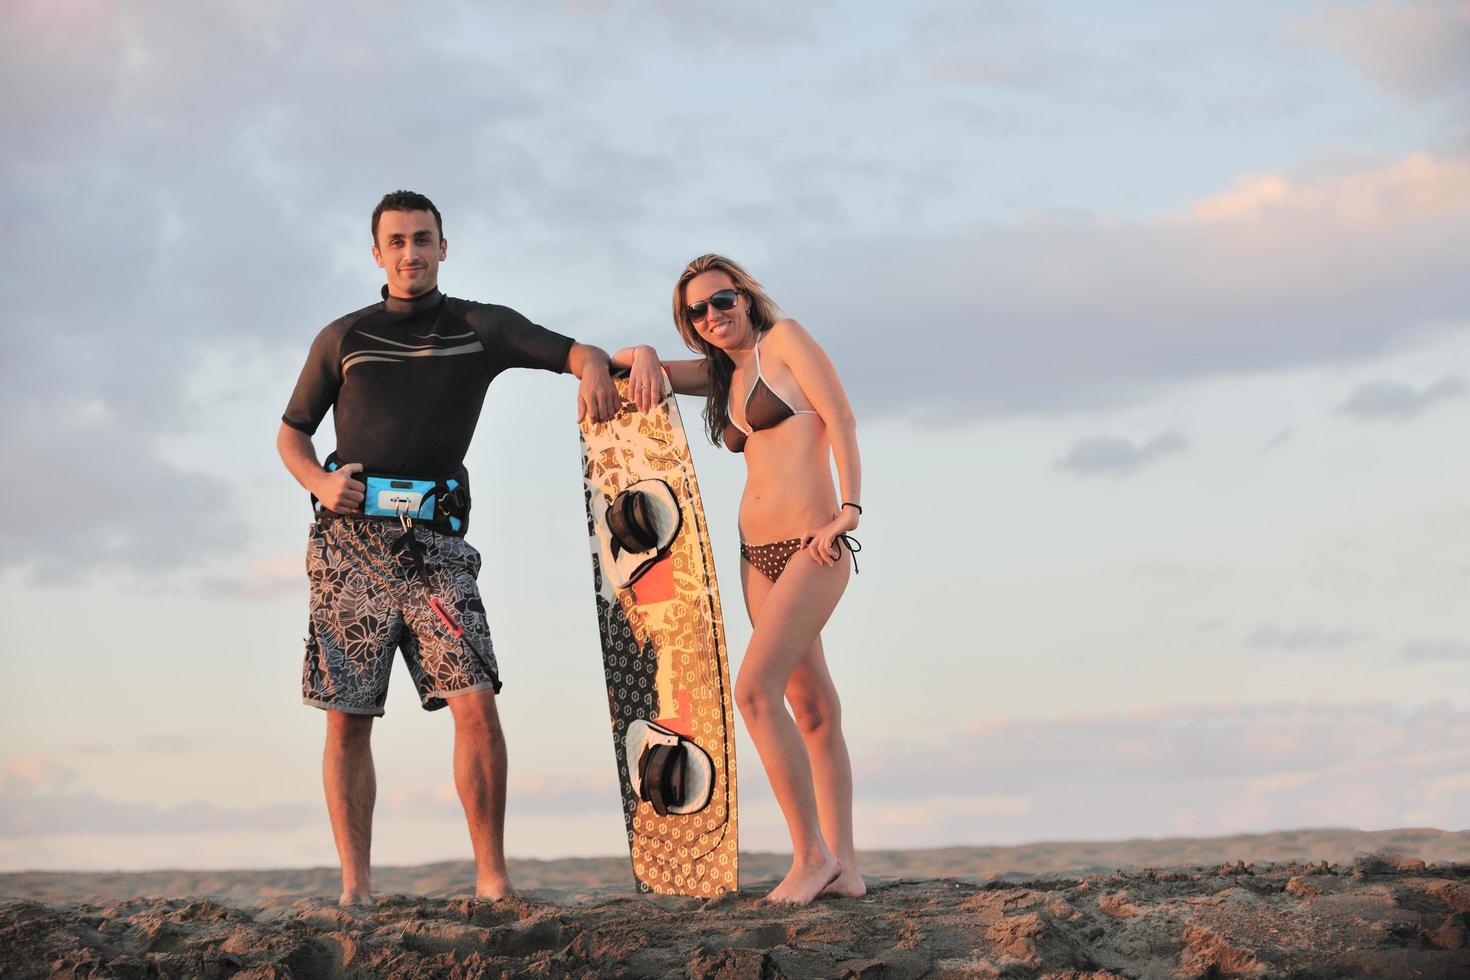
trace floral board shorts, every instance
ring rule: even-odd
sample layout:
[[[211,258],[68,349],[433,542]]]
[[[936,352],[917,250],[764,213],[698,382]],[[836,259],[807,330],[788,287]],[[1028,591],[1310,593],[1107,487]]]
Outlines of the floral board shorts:
[[[400,649],[426,711],[446,707],[446,697],[489,688],[499,693],[501,685],[483,604],[475,581],[482,565],[478,551],[459,537],[415,527],[429,581],[428,588],[411,562],[390,550],[404,530],[395,522],[332,516],[311,524],[306,560],[310,589],[310,624],[302,676],[302,703],[324,709],[371,716],[383,716],[394,652]],[[430,605],[431,594],[452,614],[463,634],[457,637]]]

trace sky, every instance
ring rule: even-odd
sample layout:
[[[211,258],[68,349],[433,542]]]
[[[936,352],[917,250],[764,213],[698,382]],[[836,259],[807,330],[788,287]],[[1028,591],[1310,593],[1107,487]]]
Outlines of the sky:
[[[1463,450],[1470,396],[1470,2],[1021,3],[421,3],[410,9],[364,3],[16,0],[0,10],[3,341],[0,448],[13,504],[0,512],[0,615],[8,626],[0,688],[0,870],[331,865],[335,860],[320,787],[321,714],[299,704],[308,503],[274,454],[274,432],[312,338],[328,322],[378,297],[367,219],[381,194],[405,186],[436,200],[451,248],[440,281],[450,295],[512,306],[545,326],[610,349],[643,342],[678,357],[668,292],[689,257],[716,250],[740,260],[830,353],[859,419],[864,474],[861,570],[824,634],[854,761],[857,845],[870,848],[1236,833],[1306,827],[1470,827],[1470,476]],[[519,858],[624,853],[582,509],[573,380],[515,371],[493,384],[470,455],[484,593],[505,686],[499,701],[511,755],[507,852]],[[380,787],[373,858],[384,865],[469,858],[468,840],[450,778],[451,720],[422,712],[400,667],[374,741]],[[749,634],[738,594],[739,459],[700,440],[697,399],[681,402],[711,526],[735,669]],[[740,735],[742,846],[777,851],[789,845],[752,745]]]

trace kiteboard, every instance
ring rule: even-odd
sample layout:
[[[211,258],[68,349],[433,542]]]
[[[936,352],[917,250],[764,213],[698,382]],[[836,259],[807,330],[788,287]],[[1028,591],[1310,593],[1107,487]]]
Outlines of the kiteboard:
[[[706,520],[681,418],[671,391],[649,412],[639,412],[630,400],[627,379],[613,379],[622,403],[617,415],[606,422],[582,422],[584,495],[593,565],[595,597],[616,762],[633,871],[639,891],[709,898],[738,889],[738,830],[732,693],[719,595]]]

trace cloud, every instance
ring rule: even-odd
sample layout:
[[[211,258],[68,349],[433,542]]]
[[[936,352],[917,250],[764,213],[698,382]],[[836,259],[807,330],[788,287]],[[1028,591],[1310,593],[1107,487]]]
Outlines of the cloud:
[[[1375,702],[1340,704],[1283,701],[1271,703],[1171,706],[1123,712],[1032,718],[991,717],[953,728],[891,730],[880,738],[851,736],[859,836],[878,845],[901,837],[907,846],[1239,833],[1301,827],[1461,827],[1470,806],[1470,712],[1434,702],[1411,708]],[[52,759],[10,759],[0,805],[0,839],[30,841],[81,833],[129,837],[149,834],[254,831],[287,835],[296,828],[325,826],[319,802],[261,807],[224,807],[201,801],[169,807],[110,799],[74,787]],[[510,809],[551,819],[598,812],[617,822],[616,789],[610,768],[511,778]],[[438,781],[389,788],[380,799],[380,818],[388,824],[462,819],[452,782]],[[767,822],[779,838],[779,815],[757,767],[741,802],[749,811],[748,832]],[[1463,642],[1441,644],[1464,655]]]
[[[0,44],[0,78],[28,92],[0,110],[9,137],[0,150],[0,204],[26,241],[0,268],[7,356],[0,370],[0,450],[10,471],[31,474],[45,487],[44,515],[11,507],[0,518],[0,568],[24,568],[41,580],[64,583],[110,567],[155,574],[237,552],[243,525],[231,517],[232,486],[216,474],[234,448],[187,467],[164,456],[158,441],[199,425],[184,391],[190,377],[220,345],[290,343],[303,353],[313,334],[330,319],[361,305],[367,279],[367,211],[382,192],[403,184],[428,186],[448,214],[449,237],[474,214],[507,216],[533,226],[576,228],[583,253],[618,253],[624,228],[661,184],[659,161],[606,137],[606,120],[534,130],[558,104],[557,94],[537,92],[516,65],[481,47],[458,46],[433,23],[383,17],[339,18],[330,5],[281,2],[219,7],[181,2],[95,5],[74,0],[24,0],[8,7]],[[452,85],[405,85],[399,69],[411,65]],[[295,378],[281,377],[277,391],[253,393],[278,412]],[[491,36],[522,36],[503,11],[490,17]],[[411,130],[412,159],[385,148]],[[470,15],[471,7],[450,5],[443,16]]]
[[[172,806],[161,806],[144,801],[123,801],[107,798],[89,790],[74,788],[75,771],[49,756],[35,755],[7,759],[0,785],[0,838],[25,838],[77,833],[144,834],[176,832],[186,833],[233,830],[284,830],[317,818],[317,807],[289,804],[249,808],[225,807],[199,800]],[[162,736],[142,740],[145,748],[169,750],[174,737]]]
[[[241,524],[224,505],[228,495],[222,480],[183,470],[163,458],[142,428],[158,424],[135,413],[113,418],[98,400],[80,401],[60,393],[28,395],[27,388],[43,382],[32,377],[0,394],[0,448],[7,456],[7,471],[39,477],[37,509],[6,507],[0,519],[0,567],[22,567],[43,583],[68,582],[108,567],[166,569],[216,555],[233,547],[239,540]]]
[[[926,54],[924,68],[939,80],[992,89],[1001,88],[1027,94],[1069,95],[1097,82],[1102,69],[1085,49],[1070,45],[1034,7],[1007,1],[975,5],[953,5],[924,12],[913,21],[913,48]]]
[[[42,755],[29,755],[8,759],[0,773],[0,788],[4,788],[6,795],[15,795],[45,790],[61,789],[74,780],[76,774],[74,770],[50,757]]]
[[[755,269],[791,314],[819,311],[828,328],[807,322],[829,347],[847,385],[867,413],[918,415],[934,425],[996,415],[1067,412],[1130,403],[1171,386],[1210,378],[1355,362],[1467,328],[1470,285],[1458,256],[1470,253],[1470,158],[1419,155],[1354,171],[1253,176],[1176,212],[1135,220],[1047,216],[940,237],[802,241],[774,258],[775,274]]]
[[[200,589],[208,594],[225,598],[246,599],[268,598],[280,595],[301,595],[305,587],[302,572],[302,559],[299,553],[250,560],[244,574],[212,575],[198,577],[195,581]]]
[[[1152,560],[1138,563],[1135,570],[1139,575],[1150,579],[1204,585],[1219,582],[1231,575],[1229,569],[1222,565],[1198,563],[1189,563],[1165,560]]]
[[[1467,389],[1465,382],[1457,377],[1447,377],[1420,389],[1406,383],[1386,381],[1371,382],[1356,388],[1339,407],[1340,412],[1365,420],[1387,419],[1397,421],[1406,421],[1443,402],[1462,397]]]
[[[765,49],[808,43],[818,37],[821,18],[830,13],[826,4],[813,3],[794,6],[779,0],[752,0],[741,5],[737,16],[725,18],[718,31],[718,42],[712,41],[707,10],[675,0],[657,0],[653,7],[659,19],[671,32],[678,43],[700,47],[714,43],[733,45],[742,58]]]
[[[1328,627],[1314,624],[1285,627],[1274,625],[1261,625],[1251,632],[1246,641],[1248,646],[1262,650],[1286,652],[1317,652],[1334,651],[1357,645],[1368,639],[1366,635],[1346,627]]]
[[[1262,446],[1262,453],[1268,453],[1273,452],[1281,448],[1291,442],[1295,434],[1293,428],[1287,427],[1279,430]]]
[[[1449,637],[1415,639],[1405,644],[1402,653],[1403,659],[1411,663],[1432,664],[1449,664],[1470,663],[1470,642]]]
[[[615,809],[618,796],[617,781],[610,768],[591,771],[578,771],[571,769],[546,775],[512,774],[507,789],[508,805],[516,810],[547,814],[575,814],[608,807]],[[448,817],[462,815],[462,809],[456,788],[450,780],[436,783],[394,788],[382,796],[383,813],[390,816]]]
[[[1410,102],[1420,103],[1446,97],[1463,102],[1470,94],[1470,7],[1460,0],[1419,0],[1415,2],[1379,2],[1363,4],[1325,6],[1303,21],[1304,31],[1337,49],[1386,91]]]
[[[1160,458],[1182,452],[1186,447],[1186,442],[1178,433],[1162,433],[1147,442],[1137,444],[1125,439],[1101,436],[1081,439],[1055,464],[1059,467],[1080,475],[1127,475]]]
[[[990,719],[961,730],[920,736],[896,733],[885,743],[854,745],[855,791],[864,812],[879,812],[890,803],[913,809],[938,801],[912,845],[1219,834],[1314,826],[1389,827],[1423,825],[1458,828],[1470,804],[1470,785],[1446,784],[1470,766],[1470,712],[1435,703],[1408,709],[1380,703],[1344,704],[1279,702],[1261,704],[1169,707],[1125,713],[1034,719]],[[955,802],[973,800],[969,813]]]
[[[145,802],[111,800],[89,791],[10,796],[0,799],[0,838],[41,837],[77,833],[139,834],[194,833],[242,830],[278,831],[296,828],[321,819],[319,807],[300,804],[287,804],[250,808],[232,808],[199,801],[172,806],[161,806]]]
[[[1097,70],[1085,54],[1065,49],[1044,33],[1034,29],[1017,33],[1000,34],[988,31],[947,38],[941,48],[928,60],[927,69],[935,76],[944,80],[988,87],[1004,87],[1024,93],[1063,95],[1076,92]]]
[[[179,754],[207,747],[216,742],[213,738],[191,734],[157,732],[139,736],[132,742],[139,752],[151,755],[166,754]]]
[[[1456,256],[1470,251],[1470,161],[1423,155],[1347,173],[1258,174],[1178,212],[1125,222],[1086,214],[1034,216],[1003,226],[965,219],[965,171],[852,148],[850,116],[820,117],[831,79],[799,90],[790,82],[823,70],[809,50],[830,38],[819,11],[791,29],[784,9],[768,3],[737,27],[739,51],[757,48],[796,70],[760,79],[751,100],[785,110],[747,139],[728,138],[719,79],[695,97],[659,91],[643,69],[663,56],[678,70],[699,66],[686,37],[708,38],[681,8],[495,6],[443,2],[428,16],[342,17],[336,5],[269,0],[245,5],[17,0],[0,35],[0,79],[27,95],[0,108],[0,204],[25,241],[0,268],[7,359],[0,366],[0,455],[46,480],[50,521],[11,508],[0,520],[0,562],[60,583],[109,567],[154,575],[236,555],[245,532],[230,516],[239,491],[222,476],[238,446],[186,464],[160,450],[161,440],[198,433],[211,418],[185,391],[211,357],[249,340],[270,351],[303,351],[316,329],[371,296],[377,280],[366,258],[366,210],[385,189],[407,185],[434,193],[471,296],[537,297],[554,327],[585,335],[647,321],[668,280],[649,270],[676,263],[711,233],[690,214],[717,215],[723,240],[759,244],[757,272],[828,347],[865,418],[905,416],[959,423],[984,415],[1060,412],[1129,403],[1172,384],[1223,375],[1350,360],[1463,326],[1470,293]],[[954,37],[961,58],[987,19],[1032,42],[1038,59],[990,63],[1015,87],[1036,84],[1035,64],[1097,70],[1058,46],[1025,4],[1002,4],[918,28]],[[267,429],[294,379],[286,377],[254,393]],[[431,66],[432,86],[404,84],[404,66]],[[212,582],[224,592],[274,587],[259,578]],[[853,59],[835,64],[832,78],[873,69]],[[943,233],[905,214],[944,214]]]
[[[139,835],[177,833],[201,834],[234,831],[282,832],[319,823],[324,827],[325,814],[317,801],[280,803],[258,807],[227,806],[200,799],[165,806],[145,801],[115,799],[76,785],[76,771],[50,756],[31,755],[7,759],[0,771],[0,839],[45,837],[73,834]],[[507,799],[515,811],[555,816],[583,814],[601,809],[616,816],[617,787],[610,767],[591,771],[512,775]],[[462,819],[462,809],[454,783],[447,781],[389,788],[379,797],[380,818]],[[199,738],[154,733],[131,740],[136,749],[152,754],[178,754],[199,746]]]

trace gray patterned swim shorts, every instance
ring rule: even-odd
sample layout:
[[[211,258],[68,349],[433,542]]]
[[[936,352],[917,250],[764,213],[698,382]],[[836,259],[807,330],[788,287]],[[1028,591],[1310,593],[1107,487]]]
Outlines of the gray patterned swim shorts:
[[[499,692],[501,685],[485,612],[476,581],[482,563],[479,553],[463,539],[416,526],[433,595],[451,613],[464,634],[458,638],[430,605],[430,591],[413,567],[390,549],[403,529],[397,523],[339,516],[311,524],[306,563],[310,586],[310,626],[302,677],[303,703],[323,709],[382,716],[394,654],[400,648],[425,710],[442,709],[446,697],[488,688]]]

